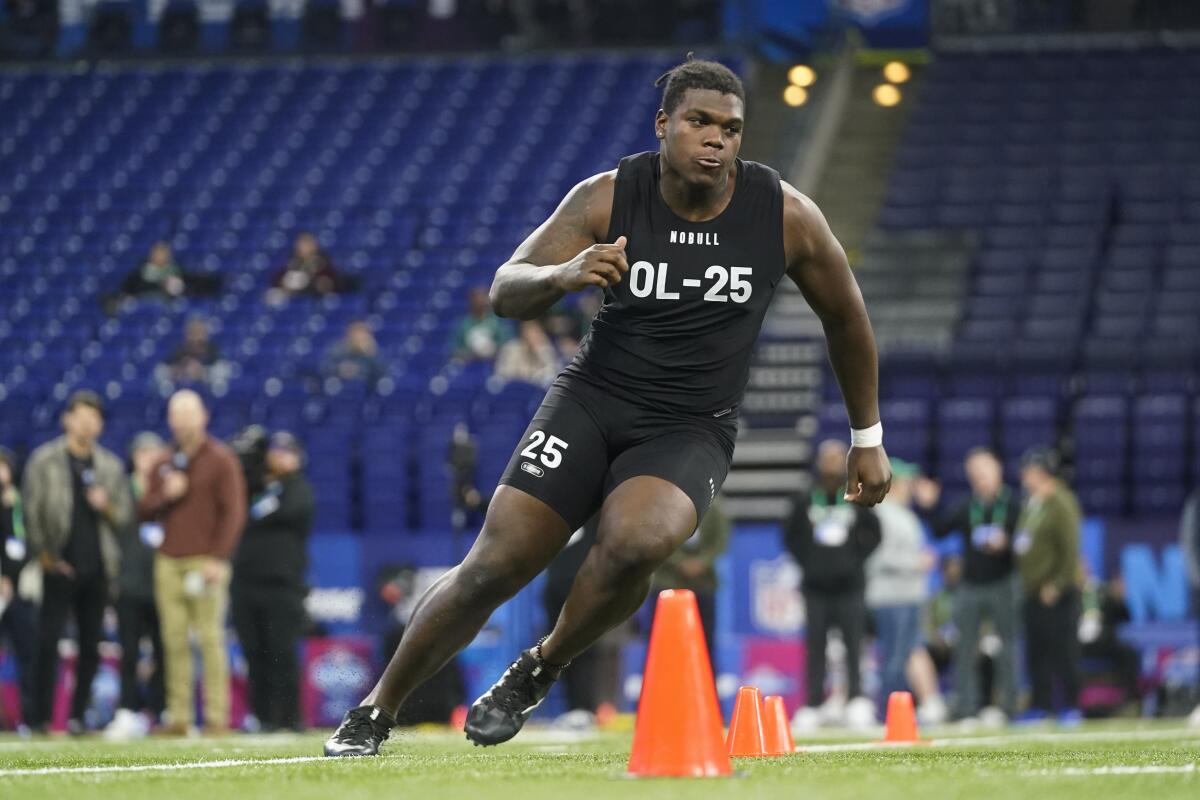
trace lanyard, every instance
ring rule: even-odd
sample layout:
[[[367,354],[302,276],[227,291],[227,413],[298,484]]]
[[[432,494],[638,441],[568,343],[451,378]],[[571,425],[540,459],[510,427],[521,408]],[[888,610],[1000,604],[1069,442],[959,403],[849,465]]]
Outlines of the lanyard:
[[[1000,490],[993,504],[991,512],[988,516],[987,525],[1000,525],[1006,520],[1010,493],[1008,489],[1005,487]],[[984,523],[984,515],[982,506],[973,495],[969,509],[969,519],[970,529],[974,530]]]
[[[811,505],[816,508],[824,509],[828,507],[829,503],[826,494],[823,490],[818,490],[811,495]],[[834,507],[847,505],[842,494],[833,491]]]
[[[25,528],[23,518],[22,503],[20,493],[16,493],[15,500],[12,509],[12,522],[13,534],[16,539],[21,540],[25,540]]]

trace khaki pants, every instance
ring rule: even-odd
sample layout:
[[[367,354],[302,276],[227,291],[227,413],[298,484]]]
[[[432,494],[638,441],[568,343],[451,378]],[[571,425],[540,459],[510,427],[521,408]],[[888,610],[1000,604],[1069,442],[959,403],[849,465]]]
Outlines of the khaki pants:
[[[209,558],[204,556],[177,558],[157,554],[155,558],[155,592],[164,651],[167,707],[172,724],[192,725],[194,714],[192,656],[188,633],[194,629],[200,644],[203,666],[204,724],[210,727],[223,728],[229,725],[229,669],[225,638],[225,621],[229,592],[229,576],[214,584],[205,584],[200,594],[188,595],[185,583],[187,573],[200,570]]]

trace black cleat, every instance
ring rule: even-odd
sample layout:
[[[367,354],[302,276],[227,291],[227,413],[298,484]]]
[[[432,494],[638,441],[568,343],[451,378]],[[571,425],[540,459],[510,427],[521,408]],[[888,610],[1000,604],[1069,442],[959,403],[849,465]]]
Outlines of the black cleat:
[[[551,668],[541,662],[531,650],[527,650],[508,668],[497,683],[475,702],[468,713],[465,729],[467,737],[477,745],[489,746],[502,743],[512,738],[519,732],[534,710],[540,705],[559,676],[560,670]]]
[[[374,706],[360,706],[347,712],[342,722],[324,745],[324,755],[328,757],[359,756],[371,756],[378,755],[380,747],[389,736],[391,728],[395,725],[395,720],[383,710]]]

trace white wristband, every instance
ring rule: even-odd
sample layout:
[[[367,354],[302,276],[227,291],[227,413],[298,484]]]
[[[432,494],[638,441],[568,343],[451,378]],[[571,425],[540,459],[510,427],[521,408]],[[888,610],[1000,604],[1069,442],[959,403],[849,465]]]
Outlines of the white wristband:
[[[851,446],[865,448],[881,446],[883,429],[881,421],[865,429],[851,429]]]

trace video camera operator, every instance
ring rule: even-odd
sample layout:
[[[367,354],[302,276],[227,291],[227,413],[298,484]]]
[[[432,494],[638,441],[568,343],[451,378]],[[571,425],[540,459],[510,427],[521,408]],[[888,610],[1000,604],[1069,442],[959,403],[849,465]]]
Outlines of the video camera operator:
[[[263,731],[303,729],[299,711],[299,670],[297,646],[305,625],[304,601],[306,594],[307,542],[313,524],[314,498],[312,487],[301,471],[304,461],[303,447],[294,435],[279,430],[267,439],[265,431],[245,432],[235,443],[245,469],[253,472],[261,462],[262,473],[247,475],[247,484],[253,487],[247,525],[233,561],[232,606],[234,624],[248,665],[251,705]]]

